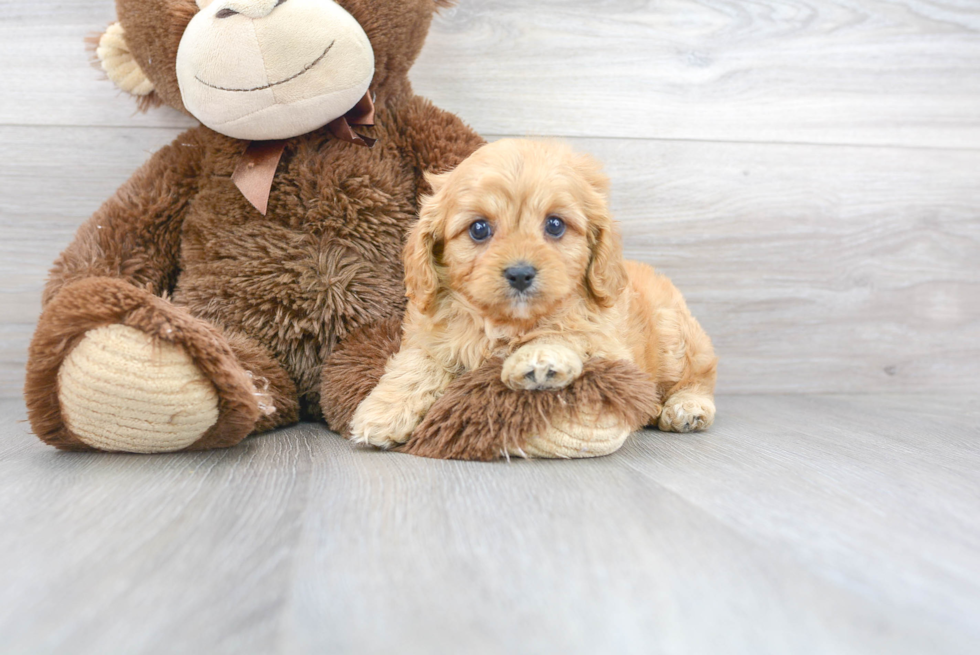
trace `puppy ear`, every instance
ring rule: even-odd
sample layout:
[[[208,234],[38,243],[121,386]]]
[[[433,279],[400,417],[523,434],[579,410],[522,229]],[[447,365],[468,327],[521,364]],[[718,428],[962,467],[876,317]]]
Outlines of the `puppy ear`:
[[[589,292],[599,306],[611,307],[624,290],[628,281],[628,275],[624,264],[621,237],[608,209],[607,200],[609,185],[608,177],[602,172],[601,165],[591,157],[584,155],[576,163],[577,170],[591,188],[592,193],[585,203],[585,207],[590,227],[589,236],[591,255],[586,277],[586,281]]]
[[[628,275],[624,264],[621,238],[618,231],[609,219],[604,224],[593,221],[589,236],[591,247],[591,256],[586,277],[588,290],[598,305],[605,307],[612,307],[623,292],[628,282]]]
[[[435,195],[423,198],[418,221],[409,232],[403,255],[405,274],[406,294],[411,301],[416,304],[423,313],[427,313],[435,298],[439,284],[435,249],[441,230],[441,213]]]
[[[424,180],[430,189],[429,193],[433,196],[437,194],[443,187],[449,175],[449,172],[440,173],[440,174],[429,172],[424,172]]]

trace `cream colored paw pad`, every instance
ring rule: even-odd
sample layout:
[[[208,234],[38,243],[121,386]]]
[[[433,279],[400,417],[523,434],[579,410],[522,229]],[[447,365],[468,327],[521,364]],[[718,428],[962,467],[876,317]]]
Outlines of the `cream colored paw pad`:
[[[522,450],[511,450],[509,454],[541,458],[585,458],[605,456],[617,451],[623,444],[631,432],[630,427],[624,425],[614,418],[608,416],[603,419],[587,420],[581,417],[574,422],[557,423],[543,433],[528,440]]]
[[[63,362],[58,374],[59,396],[63,418],[69,429],[86,444],[101,450],[141,453],[168,452],[183,449],[198,440],[218,419],[218,394],[208,379],[201,373],[188,354],[179,346],[156,342],[142,331],[123,325],[111,325],[90,330]]]
[[[521,347],[506,359],[502,368],[501,379],[512,390],[539,390],[565,388],[582,374],[583,363],[579,355],[568,347],[558,344],[536,344],[532,343]]]

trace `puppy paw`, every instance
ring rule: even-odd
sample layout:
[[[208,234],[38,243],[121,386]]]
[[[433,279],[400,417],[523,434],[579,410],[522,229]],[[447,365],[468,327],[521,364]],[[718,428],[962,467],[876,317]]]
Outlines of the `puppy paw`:
[[[367,444],[385,449],[399,445],[406,442],[422,418],[421,414],[404,405],[400,406],[385,402],[370,394],[358,407],[351,422],[349,439],[356,443]]]
[[[565,346],[554,344],[528,344],[520,348],[505,360],[502,371],[501,378],[505,385],[514,390],[532,390],[559,389],[567,386],[582,374],[583,362],[577,353]]]
[[[711,397],[701,394],[682,391],[669,397],[664,404],[663,409],[658,421],[659,430],[683,433],[704,430],[712,424],[715,416],[715,406]]]

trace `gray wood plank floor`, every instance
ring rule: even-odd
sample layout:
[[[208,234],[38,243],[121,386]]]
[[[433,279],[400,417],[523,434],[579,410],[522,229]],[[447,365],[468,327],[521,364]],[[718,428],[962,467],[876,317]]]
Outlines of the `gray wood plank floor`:
[[[470,463],[433,461],[355,448],[318,425],[300,425],[218,452],[156,456],[61,454],[29,436],[19,401],[0,402],[0,653],[381,653],[977,653],[980,647],[980,401],[968,396],[722,396],[718,422],[705,434],[683,436],[652,432],[637,435],[616,455],[593,461]]]

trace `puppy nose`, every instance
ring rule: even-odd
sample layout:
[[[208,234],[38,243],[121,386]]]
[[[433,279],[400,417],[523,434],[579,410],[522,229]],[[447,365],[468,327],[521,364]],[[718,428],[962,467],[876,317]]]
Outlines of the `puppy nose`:
[[[527,264],[520,264],[520,265],[509,267],[504,272],[504,276],[508,281],[510,286],[519,291],[524,291],[532,284],[537,272],[536,268]]]

